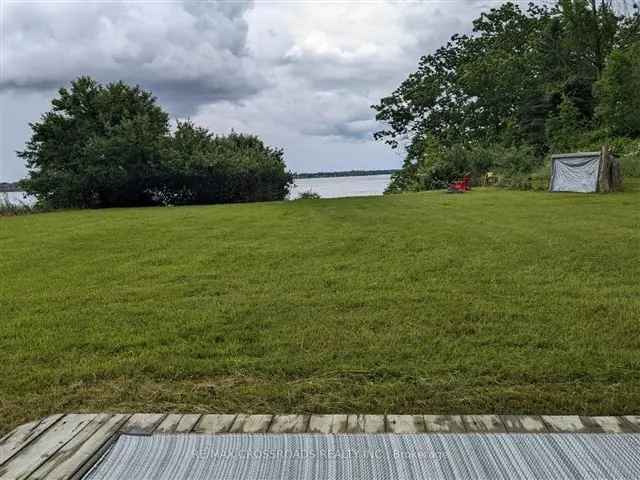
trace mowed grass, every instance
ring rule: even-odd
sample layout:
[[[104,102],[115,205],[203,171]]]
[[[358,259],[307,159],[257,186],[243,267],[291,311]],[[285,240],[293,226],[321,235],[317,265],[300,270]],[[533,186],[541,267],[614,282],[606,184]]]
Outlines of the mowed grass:
[[[299,413],[479,413],[619,414],[640,413],[640,190],[637,182],[623,194],[591,195],[476,190],[463,196],[434,192],[383,197],[219,206],[75,211],[0,218],[1,281],[0,292],[0,431],[47,413],[74,411],[97,411]]]

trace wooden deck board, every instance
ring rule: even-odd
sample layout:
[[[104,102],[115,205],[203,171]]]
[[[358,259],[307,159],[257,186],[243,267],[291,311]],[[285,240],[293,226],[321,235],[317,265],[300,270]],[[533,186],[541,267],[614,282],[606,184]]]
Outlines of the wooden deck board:
[[[68,414],[59,420],[36,439],[23,448],[9,460],[0,467],[0,479],[21,480],[25,479],[56,453],[89,424],[98,415],[94,414]]]
[[[356,434],[361,433],[376,434],[386,432],[385,416],[381,415],[348,415],[347,428],[346,433]]]
[[[112,440],[115,435],[130,416],[125,414],[101,414],[93,420],[84,429],[43,464],[30,476],[28,480],[65,480],[70,478],[84,466],[103,445]]]
[[[423,415],[387,415],[387,431],[390,433],[402,434],[413,433],[425,433],[425,424]]]
[[[194,433],[211,434],[227,433],[231,428],[235,420],[238,415],[218,414],[213,414],[209,415],[203,415],[193,429]]]
[[[595,432],[610,433],[630,433],[634,431],[631,425],[626,422],[622,418],[610,416],[597,416],[593,417],[581,417],[583,424],[590,430]]]
[[[200,419],[202,415],[200,414],[184,414],[175,429],[175,433],[188,433],[192,432],[195,427]]]
[[[276,415],[273,420],[269,428],[269,433],[303,433],[307,430],[309,421],[309,416],[305,415]]]
[[[465,432],[465,427],[461,417],[457,415],[424,415],[425,430],[429,433],[461,433]]]
[[[122,433],[133,435],[151,435],[162,422],[165,418],[167,414],[133,414],[124,425],[121,430]]]
[[[346,433],[348,425],[348,415],[312,415],[309,422],[308,433],[331,434]]]
[[[344,414],[339,415],[333,415],[333,422],[332,426],[331,433],[336,434],[342,433],[346,433],[348,428],[348,415]]]
[[[156,428],[153,433],[174,433],[183,416],[182,414],[168,414]]]
[[[79,480],[111,446],[120,433],[144,435],[176,433],[208,433],[212,434],[243,433],[251,434],[262,433],[276,434],[291,433],[337,434],[388,433],[398,434],[435,433],[534,433],[541,434],[558,432],[599,434],[604,433],[640,433],[640,416],[613,417],[609,416],[590,417],[571,415],[558,416],[490,415],[259,415],[140,414],[71,414],[47,417],[18,427],[0,440],[0,480]]]
[[[198,414],[168,414],[152,432],[152,434],[159,434],[188,433],[192,432],[202,415]]]
[[[57,414],[32,422],[19,426],[0,440],[0,466],[4,463],[32,441],[58,421],[65,415]]]
[[[273,415],[244,415],[238,415],[230,429],[230,433],[245,433],[249,434],[262,433],[266,433],[273,419]]]
[[[541,418],[537,416],[528,416],[506,415],[501,417],[502,421],[508,433],[542,433],[547,431],[545,424]]]
[[[628,423],[635,432],[640,432],[640,416],[626,416],[622,417],[617,417]]]
[[[462,418],[467,432],[480,433],[503,433],[507,431],[501,419],[498,415],[463,415]]]
[[[542,416],[542,419],[546,425],[549,431],[557,433],[584,433],[590,430],[582,422],[579,416],[575,416]]]
[[[311,415],[307,432],[309,433],[330,434],[333,424],[333,415]]]

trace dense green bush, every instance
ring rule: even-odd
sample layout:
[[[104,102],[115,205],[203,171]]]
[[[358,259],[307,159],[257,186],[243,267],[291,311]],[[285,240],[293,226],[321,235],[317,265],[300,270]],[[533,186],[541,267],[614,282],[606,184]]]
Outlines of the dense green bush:
[[[533,150],[529,147],[507,147],[500,145],[464,145],[456,144],[450,147],[444,147],[432,138],[419,147],[420,154],[407,159],[404,168],[393,175],[386,193],[395,193],[403,191],[415,191],[445,188],[451,180],[468,175],[472,178],[472,184],[480,184],[486,173],[491,171],[498,174],[498,178],[515,177],[532,170],[541,164],[541,160],[533,154]]]
[[[499,174],[496,186],[504,188],[520,190],[531,190],[540,191],[547,190],[549,186],[551,169],[550,161],[546,162],[535,171],[530,173],[517,172],[505,173]]]
[[[618,137],[611,140],[609,145],[612,151],[619,159],[621,163],[621,170],[624,177],[640,177],[640,139],[634,139]]]
[[[168,116],[160,107],[150,92],[118,82],[103,86],[86,76],[72,82],[70,89],[62,88],[52,103],[53,109],[44,115],[39,123],[31,124],[33,134],[24,151],[19,153],[29,167],[29,178],[22,182],[22,188],[37,197],[40,204],[54,208],[71,207],[98,207],[263,201],[285,199],[293,176],[286,170],[282,150],[269,147],[255,136],[233,133],[228,136],[214,136],[205,129],[195,127],[189,122],[179,123],[174,134],[170,134]]]
[[[286,166],[283,159],[283,151],[266,146],[260,139],[254,136],[235,133],[225,136],[215,136],[206,129],[194,126],[191,122],[179,122],[168,148],[166,167],[163,178],[157,181],[159,193],[164,203],[183,204],[198,204],[244,202],[281,200],[286,197],[293,180],[291,173],[286,171]]]

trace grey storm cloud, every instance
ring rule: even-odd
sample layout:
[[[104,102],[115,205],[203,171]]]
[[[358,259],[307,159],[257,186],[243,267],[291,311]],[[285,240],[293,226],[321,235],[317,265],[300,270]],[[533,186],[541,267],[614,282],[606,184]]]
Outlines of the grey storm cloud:
[[[324,137],[337,137],[345,139],[350,139],[356,141],[365,141],[370,139],[372,133],[376,128],[376,124],[373,120],[369,120],[352,121],[337,123],[325,124],[313,127],[303,129],[302,132],[309,135]]]
[[[247,49],[248,22],[245,17],[253,2],[185,2],[124,2],[50,3],[10,3],[5,8],[5,40],[6,52],[3,77],[0,83],[0,90],[50,90],[64,85],[80,75],[90,75],[101,81],[121,80],[151,89],[171,111],[173,115],[182,116],[193,114],[200,105],[223,100],[238,101],[255,94],[267,87],[268,82],[258,70]]]
[[[28,125],[50,108],[50,101],[59,87],[84,74],[105,82],[121,80],[151,90],[174,118],[189,118],[219,134],[234,130],[258,134],[269,144],[284,148],[288,166],[296,171],[318,171],[324,169],[389,168],[400,163],[399,157],[384,145],[373,141],[372,134],[382,128],[370,106],[391,93],[406,76],[417,67],[419,57],[438,48],[454,33],[471,30],[471,21],[483,10],[497,5],[493,0],[420,1],[416,0],[348,0],[331,2],[297,1],[292,2],[208,0],[1,0],[3,40],[0,85],[0,181],[18,179],[27,172],[14,151],[22,149],[30,134]]]
[[[312,104],[318,107],[317,113],[313,116],[303,113],[303,115],[307,120],[301,128],[301,133],[312,136],[340,138],[349,141],[365,141],[370,140],[373,132],[381,126],[374,120],[365,98],[355,95],[342,92],[342,94],[325,94],[323,99],[316,99]],[[336,108],[339,104],[344,108]]]

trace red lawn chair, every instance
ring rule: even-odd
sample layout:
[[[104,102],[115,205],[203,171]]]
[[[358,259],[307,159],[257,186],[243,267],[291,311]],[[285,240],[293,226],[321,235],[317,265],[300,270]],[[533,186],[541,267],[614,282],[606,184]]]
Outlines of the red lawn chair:
[[[448,185],[448,191],[454,193],[463,193],[471,190],[471,179],[469,175],[465,175],[462,180],[455,181]]]

